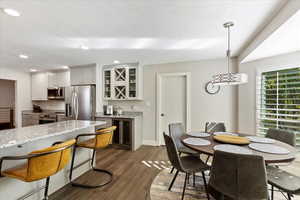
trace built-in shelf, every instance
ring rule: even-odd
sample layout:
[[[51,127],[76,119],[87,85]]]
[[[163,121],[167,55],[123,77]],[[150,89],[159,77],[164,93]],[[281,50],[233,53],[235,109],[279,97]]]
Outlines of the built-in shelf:
[[[142,100],[142,67],[139,66],[139,63],[127,63],[125,64],[105,65],[103,68],[103,97],[106,100]]]

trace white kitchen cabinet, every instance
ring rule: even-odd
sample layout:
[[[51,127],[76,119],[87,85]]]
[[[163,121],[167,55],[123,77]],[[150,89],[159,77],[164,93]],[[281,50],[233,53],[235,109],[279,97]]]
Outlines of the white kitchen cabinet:
[[[103,93],[103,98],[106,100],[141,100],[143,92],[142,90],[143,86],[142,73],[143,73],[142,68],[138,63],[127,63],[125,64],[107,65],[103,67],[103,88],[104,86]]]
[[[42,72],[40,73],[33,73],[31,76],[31,84],[32,100],[45,100],[49,99],[47,97],[48,79],[48,73],[46,72]]]
[[[70,71],[60,71],[56,73],[56,82],[58,87],[69,87],[71,85],[70,82]]]
[[[56,88],[57,87],[57,83],[56,78],[57,80],[56,73],[52,72],[48,72],[48,88]]]
[[[48,88],[66,87],[70,86],[70,72],[68,71],[57,71],[55,72],[48,72]]]
[[[79,66],[75,66],[70,68],[71,85],[79,85],[92,84],[96,84],[96,64],[88,64],[90,65]]]

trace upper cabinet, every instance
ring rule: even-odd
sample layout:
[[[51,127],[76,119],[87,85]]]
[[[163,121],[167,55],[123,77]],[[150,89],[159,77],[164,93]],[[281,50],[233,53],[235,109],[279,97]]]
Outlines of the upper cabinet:
[[[32,100],[37,100],[35,101],[42,100],[47,100],[47,96],[48,80],[48,73],[46,72],[42,72],[40,73],[35,73],[31,75],[32,80],[31,84],[32,92]]]
[[[70,86],[70,72],[68,71],[59,71],[55,72],[49,72],[48,75],[48,88],[66,87]]]
[[[79,66],[75,66],[70,68],[71,85],[81,85],[92,84],[96,84],[96,64],[88,64],[90,65]]]
[[[142,100],[142,67],[137,63],[127,63],[125,64],[107,65],[103,67],[103,88],[104,86],[103,93],[103,98],[106,100]]]
[[[32,100],[36,101],[47,100],[48,100],[48,95],[47,93],[49,88],[67,87],[70,86],[70,72],[68,71],[57,71],[53,72],[44,72],[34,73],[31,75],[32,93]]]

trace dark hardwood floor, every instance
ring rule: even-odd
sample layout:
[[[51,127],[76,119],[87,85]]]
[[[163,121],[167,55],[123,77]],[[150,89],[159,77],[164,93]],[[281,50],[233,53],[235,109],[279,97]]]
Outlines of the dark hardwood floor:
[[[160,171],[159,168],[146,166],[142,161],[168,161],[165,148],[163,147],[157,147],[143,146],[134,152],[112,148],[98,151],[97,156],[97,168],[107,169],[113,172],[114,176],[113,181],[109,184],[101,188],[93,189],[86,189],[74,187],[68,185],[51,195],[50,200],[95,200],[99,199],[104,200],[148,200],[148,194],[152,181]],[[76,181],[82,183],[100,183],[103,181],[107,180],[107,176],[95,172],[89,171],[77,179]]]

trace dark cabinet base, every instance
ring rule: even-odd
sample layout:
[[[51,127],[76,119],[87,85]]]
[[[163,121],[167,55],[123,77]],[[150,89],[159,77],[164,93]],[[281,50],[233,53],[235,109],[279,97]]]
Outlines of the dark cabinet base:
[[[97,121],[105,121],[108,123],[104,126],[106,127],[100,127],[103,128],[112,126],[116,126],[117,128],[114,133],[113,138],[112,146],[117,147],[115,148],[120,148],[124,149],[133,150],[133,135],[134,125],[134,121],[133,119],[125,118],[104,118],[100,117],[102,118],[96,118]]]
[[[113,139],[113,143],[114,145],[118,145],[126,149],[132,149],[132,139],[133,125],[133,121],[132,119],[128,119],[116,118],[117,119],[112,119],[112,124],[115,126],[117,126],[117,130],[115,132]]]

